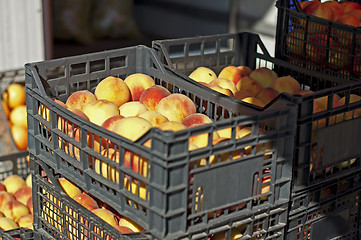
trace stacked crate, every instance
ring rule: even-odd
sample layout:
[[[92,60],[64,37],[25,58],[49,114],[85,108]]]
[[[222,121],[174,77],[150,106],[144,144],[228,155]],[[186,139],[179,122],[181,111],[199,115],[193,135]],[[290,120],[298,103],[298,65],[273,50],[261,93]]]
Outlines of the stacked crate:
[[[299,78],[310,82],[312,90],[330,91],[327,111],[316,115],[306,113],[306,107],[303,103],[299,108],[298,131],[301,135],[311,122],[323,123],[327,127],[315,131],[318,136],[304,135],[296,140],[292,196],[287,239],[360,239],[359,193],[360,173],[360,149],[358,145],[360,141],[361,121],[358,114],[361,107],[360,102],[352,102],[351,94],[360,95],[360,70],[361,66],[360,43],[361,31],[359,27],[355,27],[309,15],[302,11],[303,0],[278,0],[276,4],[278,11],[278,21],[276,39],[276,57],[301,67],[305,70],[299,73]],[[307,77],[306,71],[314,71],[318,74],[327,74],[332,81],[310,81]],[[331,101],[330,96],[335,93],[348,99],[344,106],[336,107]],[[317,159],[318,167],[310,169],[310,163],[313,159]],[[340,119],[335,125],[334,119]],[[359,1],[349,1],[359,3]]]

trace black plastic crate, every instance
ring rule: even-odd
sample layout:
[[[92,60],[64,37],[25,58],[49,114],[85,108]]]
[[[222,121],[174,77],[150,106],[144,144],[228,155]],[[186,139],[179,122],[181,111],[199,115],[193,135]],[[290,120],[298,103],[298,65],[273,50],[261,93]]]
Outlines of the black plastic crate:
[[[356,118],[355,111],[361,111],[361,101],[350,103],[350,94],[361,94],[361,84],[341,78],[308,69],[272,56],[268,52],[258,35],[245,32],[233,34],[226,34],[154,41],[153,48],[157,50],[161,62],[168,67],[177,75],[188,81],[192,81],[188,76],[193,70],[200,66],[211,68],[218,75],[225,66],[232,65],[236,66],[244,65],[254,69],[261,67],[267,67],[276,71],[279,76],[291,76],[298,80],[303,90],[311,90],[315,92],[305,95],[294,95],[293,99],[298,105],[297,128],[295,140],[293,167],[293,192],[337,178],[348,175],[360,169],[361,150],[356,143],[361,141],[359,133],[361,129],[361,117]],[[314,113],[313,109],[314,103],[322,98],[327,98],[327,109]],[[346,103],[342,106],[334,107],[332,101],[335,94],[346,99]],[[202,85],[194,81],[194,85]]]
[[[0,158],[0,181],[2,181],[7,177],[14,174],[18,175],[24,179],[30,174],[30,165],[28,156],[28,152],[27,150],[25,151],[17,152],[5,155],[1,155]]]
[[[41,235],[36,235],[33,230],[22,228],[16,228],[18,229],[10,230],[6,231],[0,230],[0,238],[3,240],[16,240],[14,239],[21,240],[30,240],[45,239],[40,236]]]
[[[217,92],[210,92],[208,88],[199,87],[172,74],[160,64],[155,51],[144,46],[136,46],[127,48],[35,63],[26,65],[26,80],[29,138],[29,152],[87,192],[106,202],[118,211],[136,222],[156,237],[162,239],[173,239],[182,238],[228,225],[234,216],[264,211],[289,201],[291,180],[291,170],[297,109],[283,94],[264,111],[253,108],[246,104],[241,104]],[[135,71],[150,75],[156,83],[169,89],[172,93],[179,92],[188,96],[194,101],[198,112],[204,113],[212,119],[214,123],[176,132],[165,132],[154,127],[138,140],[134,142],[99,127],[71,113],[52,100],[54,98],[63,101],[73,92],[80,89],[91,89],[101,80],[110,75],[124,78]],[[206,133],[211,139],[213,132],[221,129],[232,129],[233,133],[231,138],[219,144],[209,143],[206,147],[188,151],[189,137]],[[146,174],[133,171],[125,166],[123,153],[127,150],[146,160],[147,166]],[[103,155],[93,146],[98,136],[112,142],[120,154],[117,161]],[[75,124],[81,134],[80,140],[71,137],[58,127],[58,118]],[[249,126],[252,131],[251,136],[243,139],[235,139],[236,127]],[[94,166],[96,161],[100,161],[106,172],[115,171],[115,176],[100,173]],[[247,146],[252,146],[252,152],[248,155],[233,155]],[[125,186],[125,176],[130,177],[136,190],[130,191]],[[256,150],[256,146],[261,146],[271,144],[269,149]],[[63,147],[63,144],[79,153],[74,155]],[[142,145],[151,139],[151,149]],[[270,185],[270,190],[262,194],[261,189]],[[259,133],[260,128],[265,130],[264,134]],[[269,182],[260,183],[268,178]],[[90,145],[86,139],[91,139]],[[137,192],[144,192],[143,196]]]
[[[279,58],[306,68],[321,72],[344,79],[355,81],[361,77],[361,47],[360,43],[361,37],[361,28],[348,25],[305,14],[299,5],[300,2],[304,2],[306,0],[279,0],[275,3],[278,10],[278,17],[276,31],[275,57]],[[354,0],[349,1],[354,2],[361,3],[360,1]],[[338,0],[339,3],[344,1]]]
[[[292,206],[291,205],[288,221],[287,239],[315,239],[319,240],[338,239],[360,239],[361,221],[360,210],[361,189],[360,191],[361,171],[359,171],[346,177],[331,181],[308,189],[297,193],[293,194],[291,202]]]

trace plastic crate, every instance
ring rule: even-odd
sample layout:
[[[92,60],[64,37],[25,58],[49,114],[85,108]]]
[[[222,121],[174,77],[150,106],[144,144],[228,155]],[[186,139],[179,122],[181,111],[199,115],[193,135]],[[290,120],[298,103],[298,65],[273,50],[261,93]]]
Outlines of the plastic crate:
[[[16,240],[14,239],[21,240],[30,240],[41,239],[45,239],[40,236],[36,235],[33,230],[22,228],[18,228],[16,229],[6,231],[0,230],[0,238],[3,240]]]
[[[4,144],[0,146],[0,150],[1,154],[7,154],[14,151],[18,151],[18,148],[17,148],[13,138],[12,137],[11,131],[9,126],[8,121],[5,115],[2,105],[0,107],[0,120],[2,123],[0,126],[0,133],[2,133],[0,136],[0,142]],[[2,95],[3,93],[11,83],[18,83],[24,85],[25,85],[25,69],[17,69],[15,70],[11,70],[3,72],[0,72],[0,100],[2,100]]]
[[[24,179],[30,174],[30,165],[28,157],[28,152],[27,150],[25,151],[17,152],[5,155],[1,155],[0,158],[0,181],[2,181],[7,177],[14,174],[18,175]]]
[[[361,171],[346,177],[313,187],[292,195],[292,205],[288,220],[287,239],[315,239],[319,240],[338,239],[360,239],[361,228],[360,223],[361,222],[360,209],[361,191],[359,185],[361,178]]]
[[[160,64],[154,50],[143,46],[126,48],[30,64],[26,64],[26,80],[29,138],[29,152],[83,189],[101,200],[106,202],[123,215],[135,221],[157,238],[164,239],[175,239],[188,237],[229,224],[234,216],[267,210],[273,206],[289,202],[294,138],[297,108],[282,95],[263,112],[244,104],[240,104],[223,95],[195,85],[172,74]],[[152,128],[135,143],[76,116],[53,101],[53,97],[63,101],[73,92],[80,89],[91,89],[101,80],[110,75],[124,78],[128,75],[137,72],[145,73],[152,77],[156,83],[169,89],[172,93],[179,92],[188,96],[195,102],[197,111],[208,115],[214,122],[209,124],[176,132],[162,131],[157,128]],[[235,134],[229,139],[218,144],[209,143],[206,147],[188,151],[189,137],[201,134],[207,134],[211,140],[214,131],[224,129],[232,129],[233,134],[238,126],[249,126],[252,130],[251,136],[244,139],[236,139]],[[123,154],[126,150],[146,161],[147,167],[146,174],[133,171],[125,166]],[[96,139],[106,139],[114,144],[114,148],[119,150],[119,159],[115,161],[94,147]],[[58,118],[73,123],[79,128],[80,140],[71,137],[58,127]],[[247,146],[252,146],[252,152],[246,156],[229,154],[238,152]],[[267,143],[272,145],[271,149],[256,151],[256,147]],[[96,161],[100,161],[105,170],[100,173],[94,166]],[[125,175],[136,189],[131,191],[126,186]],[[262,186],[270,185],[270,192],[261,193]],[[79,154],[74,155],[65,149],[63,145]],[[142,145],[149,140],[152,148]],[[259,128],[266,129],[264,134],[259,133]],[[270,178],[270,182],[260,183],[266,178]],[[112,171],[117,174],[103,174]],[[140,191],[147,193],[141,197]],[[109,151],[108,144],[105,151]]]
[[[34,159],[34,186],[37,192],[34,202],[34,207],[36,213],[34,223],[34,231],[49,239],[134,239],[156,239],[148,232],[144,232],[128,234],[122,234],[101,220],[63,192],[59,184],[54,184],[62,175],[56,172],[49,166],[40,161]],[[201,239],[205,240],[218,239],[228,239],[235,230],[241,233],[242,237],[236,239],[262,239],[266,237],[270,239],[283,239],[285,226],[286,214],[288,210],[288,203],[284,203],[256,212],[249,212],[237,216],[233,216],[229,224],[216,224],[211,231],[200,232],[192,236],[192,239]]]
[[[271,57],[258,35],[244,32],[233,34],[226,34],[154,41],[152,46],[158,53],[161,62],[173,70],[174,74],[188,81],[192,81],[188,76],[193,70],[200,66],[211,68],[218,75],[225,66],[232,65],[244,65],[254,69],[261,67],[267,67],[276,71],[279,76],[293,76],[301,85],[302,89],[315,91],[307,95],[294,95],[293,99],[298,104],[297,127],[295,140],[293,166],[293,184],[292,191],[298,191],[342,176],[346,176],[360,169],[361,150],[355,143],[360,142],[361,118],[355,118],[354,112],[360,110],[361,102],[349,103],[350,94],[354,93],[359,95],[361,91],[361,83],[357,83],[344,79],[315,71],[296,65],[275,57]],[[314,101],[328,97],[328,105],[326,110],[313,114]],[[332,102],[334,94],[347,98],[345,105],[334,108]],[[335,125],[335,117],[339,119]],[[201,85],[194,81],[194,85]]]
[[[353,80],[358,80],[361,75],[361,47],[360,43],[361,37],[361,28],[355,27],[309,15],[302,12],[299,3],[305,0],[278,0],[275,5],[278,9],[278,17],[276,31],[276,36],[275,55],[276,57],[301,66],[305,68],[314,70],[344,79]],[[352,2],[361,3],[360,1],[350,0]],[[338,0],[339,3],[344,1]]]

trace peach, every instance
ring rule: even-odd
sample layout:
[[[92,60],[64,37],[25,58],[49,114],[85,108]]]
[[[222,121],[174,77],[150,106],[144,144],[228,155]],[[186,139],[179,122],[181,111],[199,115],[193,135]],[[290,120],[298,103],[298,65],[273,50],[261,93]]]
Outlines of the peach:
[[[211,69],[206,67],[197,67],[194,71],[190,73],[189,78],[193,79],[194,81],[208,83],[212,81],[213,79],[217,78],[217,76],[215,72]]]
[[[327,108],[328,104],[328,96],[326,96],[319,98],[315,98],[314,101],[316,101],[320,103],[324,108],[325,109]],[[340,98],[337,94],[334,94],[333,97],[333,105],[331,106],[336,107],[338,102],[339,102]]]
[[[250,136],[252,132],[252,128],[250,127],[245,127],[238,131],[236,138],[238,139],[243,138]],[[272,142],[267,142],[263,144],[257,144],[256,147],[256,153],[262,152],[263,151],[270,150],[272,147]],[[252,153],[252,146],[248,146],[246,147],[245,148],[245,154],[249,155],[250,154]],[[261,129],[259,129],[258,132],[259,135],[261,135],[265,133],[265,130]]]
[[[140,182],[140,183],[135,180],[130,181],[129,178],[125,177],[124,178],[124,188],[131,192],[133,194],[141,198],[142,199],[147,199],[147,194],[146,185],[142,182]],[[123,225],[119,224],[121,226],[125,226],[127,225]],[[134,231],[134,230],[132,227],[131,229]]]
[[[31,187],[32,187],[32,174],[30,174],[32,173],[28,174],[25,180],[26,184],[26,186]],[[1,187],[0,189],[1,191]]]
[[[68,196],[72,198],[77,195],[81,193],[81,189],[79,188],[74,184],[65,178],[63,177],[62,177],[58,179],[58,181],[62,189]]]
[[[304,49],[305,45],[305,30],[301,28],[295,28],[297,29],[292,29],[286,36],[286,45],[288,50],[292,53],[296,55],[302,56],[303,54]]]
[[[114,167],[107,164],[99,159],[95,159],[94,168],[95,172],[102,175],[103,177],[108,179],[113,182],[119,183],[119,180],[118,175],[119,171],[114,169]],[[101,154],[104,156],[105,156],[115,162],[119,163],[119,158],[120,160],[119,153],[120,152],[115,152],[115,150],[111,148],[109,150],[105,149],[103,150]]]
[[[231,90],[233,94],[237,91],[236,84],[230,80],[225,78],[217,78],[213,80],[209,83],[210,88],[216,85],[217,85],[225,89],[227,89]]]
[[[14,195],[8,192],[4,191],[0,191],[0,211],[3,211],[4,208],[7,203],[13,200],[15,200],[15,199]]]
[[[246,102],[250,104],[255,105],[260,107],[264,107],[265,105],[262,101],[255,97],[247,97],[245,98],[244,98],[240,101]]]
[[[133,233],[134,233],[134,231],[128,227],[124,226],[118,226],[120,225],[114,226],[112,226],[120,232],[124,234]]]
[[[135,141],[142,136],[153,127],[151,123],[143,118],[134,116],[130,117],[127,117],[116,121],[112,128],[110,130],[132,141]]]
[[[147,89],[155,85],[153,78],[148,75],[141,73],[136,73],[129,75],[124,81],[127,85],[131,93],[131,97],[132,101],[139,101],[141,94]]]
[[[148,110],[153,111],[155,111],[160,100],[165,97],[171,94],[171,92],[167,89],[164,87],[160,85],[155,85],[147,89],[140,95],[139,102],[146,106]]]
[[[13,194],[19,189],[24,186],[26,186],[26,183],[24,179],[18,175],[14,174],[7,177],[3,180],[3,184],[5,187],[6,191],[12,194]]]
[[[80,110],[83,111],[84,107],[90,103],[95,101],[97,100],[94,94],[91,92],[87,90],[79,90],[75,92],[74,92],[67,98],[66,103],[65,103],[68,108],[75,108]]]
[[[242,65],[236,67],[240,69],[242,73],[242,77],[249,76],[249,75],[252,71],[252,69],[250,67]]]
[[[3,230],[7,231],[8,230],[12,230],[20,227],[18,225],[12,218],[6,217],[0,217],[0,229]]]
[[[259,67],[251,72],[249,76],[250,77],[260,84],[262,88],[270,87],[272,84],[274,80],[278,78],[278,76],[276,72],[266,67]]]
[[[215,86],[209,86],[209,88],[213,90],[228,96],[233,97],[234,97],[234,96],[233,92],[229,89],[224,88],[218,85],[213,85]]]
[[[124,116],[119,115],[116,115],[112,116],[105,120],[101,126],[102,127],[108,130],[110,130],[118,120],[120,120],[124,118]]]
[[[337,20],[338,18],[344,14],[343,8],[342,8],[341,4],[337,1],[326,1],[322,4],[330,6],[331,9],[333,13],[333,20]]]
[[[165,122],[157,126],[157,128],[161,129],[163,131],[172,131],[174,132],[186,129],[186,128],[183,123],[176,121],[169,121]]]
[[[132,101],[130,102],[124,103],[123,105],[119,107],[119,113],[120,115],[125,117],[136,116],[149,110],[143,105],[143,104],[138,101]]]
[[[262,89],[262,87],[257,81],[253,79],[249,76],[247,76],[240,79],[241,80],[237,83],[236,88],[239,90],[237,91],[243,90],[247,91],[253,95],[251,96],[256,96]]]
[[[290,94],[294,94],[300,91],[301,91],[301,86],[297,80],[290,76],[284,76],[276,79],[274,81],[271,86],[273,88],[279,92],[280,93],[281,93],[285,92]]]
[[[238,99],[238,100],[242,100],[244,98],[249,97],[253,97],[254,95],[250,93],[250,92],[246,90],[240,89],[241,90],[237,90],[237,91],[234,95],[234,97]]]
[[[361,9],[354,9],[346,13],[349,15],[351,15],[359,19],[360,21],[361,19]]]
[[[181,122],[184,118],[191,114],[196,112],[196,108],[194,102],[188,97],[182,94],[177,93],[173,93],[168,96],[161,99],[157,107],[157,111],[163,115],[168,118],[169,121],[177,121]]]
[[[54,99],[52,100],[61,106],[65,108],[68,108],[68,106],[63,102],[57,99]]]
[[[10,111],[9,119],[11,124],[26,128],[27,128],[27,112],[26,105],[20,105],[18,106],[17,106]]]
[[[33,214],[33,206],[32,195],[28,200],[26,204],[26,205],[28,208],[31,214]]]
[[[187,128],[192,126],[193,125],[204,124],[211,123],[214,121],[207,116],[207,115],[200,113],[193,113],[182,120],[182,124]]]
[[[26,94],[24,86],[18,83],[11,83],[7,88],[5,94],[6,92],[5,97],[3,94],[3,98],[7,103],[10,109],[12,109],[20,105],[25,105],[26,103]]]
[[[26,150],[28,147],[28,133],[27,128],[22,127],[14,125],[11,125],[10,128],[11,134],[16,146],[19,151]]]
[[[226,232],[224,231],[218,232],[213,235],[211,239],[212,240],[231,240],[240,239],[243,235],[243,234],[244,231],[240,232],[237,228],[233,228],[232,227],[231,232],[228,238],[226,238]]]
[[[21,227],[29,229],[33,229],[33,215],[31,214],[28,214],[24,215],[18,218],[17,221],[16,221],[20,228]]]
[[[99,206],[96,200],[86,193],[80,193],[76,195],[72,198],[74,200],[86,208],[91,211],[95,209],[99,208]]]
[[[168,121],[168,120],[165,116],[160,113],[156,111],[147,111],[140,114],[139,117],[143,118],[149,121],[152,125],[154,127],[158,126],[163,123]]]
[[[122,226],[130,228],[133,232],[139,232],[143,231],[143,228],[133,221],[127,218],[124,217],[119,220],[119,226]]]
[[[229,66],[224,67],[221,71],[218,76],[218,78],[222,78],[227,79],[231,81],[236,85],[239,80],[243,77],[244,77],[244,73],[241,68],[237,68],[239,67],[229,65]]]
[[[24,187],[19,188],[14,194],[15,199],[22,203],[26,205],[28,200],[32,195],[32,188],[27,186],[22,186]]]
[[[333,11],[331,6],[326,4],[320,3],[322,4],[310,4],[306,6],[303,8],[303,12],[307,14],[329,20],[334,20],[334,16]]]
[[[345,116],[345,120],[348,120],[359,117],[361,116],[361,108],[358,108],[352,111],[346,112]],[[350,104],[353,103],[360,101],[361,101],[361,97],[355,94],[350,94],[349,98],[349,102]],[[342,97],[338,102],[340,105],[344,105],[346,102],[346,96],[344,97]]]
[[[356,9],[361,9],[361,5],[358,3],[357,2],[345,1],[340,4],[344,13],[348,13],[348,12],[353,10]]]
[[[107,100],[114,103],[118,109],[122,104],[123,104],[131,100],[131,93],[129,88],[127,84],[121,79],[116,77],[110,76],[100,81],[96,87],[95,90],[94,94],[98,101],[99,100]]]
[[[27,206],[16,200],[12,200],[8,202],[4,205],[3,212],[5,216],[13,219],[16,221],[22,216],[29,214],[30,214],[30,212]]]
[[[115,216],[115,214],[108,210],[104,208],[100,208],[92,210],[92,213],[99,217],[109,224],[113,226],[118,225],[118,222]]]
[[[263,89],[256,95],[256,99],[257,98],[263,102],[264,104],[268,104],[270,102],[279,95],[278,91],[273,88],[269,87]]]
[[[73,134],[73,130],[79,126],[73,124],[72,122],[58,116],[58,129],[72,137]],[[70,107],[67,109],[76,115],[88,121],[89,121],[89,119],[87,115],[82,111],[78,109]]]
[[[1,181],[0,184],[0,191],[6,191],[5,187]]]
[[[100,126],[102,125],[102,123],[110,117],[117,115],[119,115],[119,110],[116,104],[110,101],[106,100],[102,99],[104,100],[98,100],[91,103],[86,106],[83,111],[87,116],[89,119],[89,121]]]

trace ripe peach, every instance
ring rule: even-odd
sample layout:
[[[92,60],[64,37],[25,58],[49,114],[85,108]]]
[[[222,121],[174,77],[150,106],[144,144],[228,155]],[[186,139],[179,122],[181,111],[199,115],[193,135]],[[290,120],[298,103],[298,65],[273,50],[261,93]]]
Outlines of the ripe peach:
[[[73,132],[78,126],[73,124],[72,122],[58,116],[58,129],[59,129],[63,132],[69,135],[69,136],[73,136]],[[89,121],[89,119],[87,115],[82,111],[76,108],[69,107],[68,110],[80,117],[85,119],[85,120]]]
[[[0,229],[3,230],[7,231],[8,230],[12,230],[20,227],[18,225],[12,218],[6,217],[0,217]]]
[[[185,117],[191,114],[196,112],[196,108],[194,102],[188,97],[182,94],[177,93],[173,93],[168,96],[161,99],[157,107],[157,111],[163,115],[168,118],[169,121],[177,121],[181,122]]]
[[[15,199],[24,204],[25,205],[26,205],[28,200],[32,195],[32,188],[27,186],[22,186],[24,187],[19,188],[14,194]]]
[[[273,88],[269,87],[263,89],[256,95],[256,99],[257,98],[263,102],[264,104],[268,104],[270,102],[279,95],[278,91]]]
[[[52,100],[61,106],[65,108],[68,108],[68,106],[63,102],[57,99],[54,99]]]
[[[239,91],[238,89],[234,96],[236,98],[239,100],[243,100],[241,99],[248,97],[253,97],[254,95],[250,93],[250,92],[246,90],[240,89]]]
[[[4,208],[7,203],[12,200],[16,200],[15,199],[14,195],[8,192],[4,191],[0,191],[0,211],[3,211]]]
[[[150,129],[154,126],[148,121],[142,118],[138,117],[126,117],[115,122],[113,127],[110,130],[132,141],[135,141],[142,136]]]
[[[110,130],[114,125],[117,121],[124,118],[124,116],[119,115],[116,115],[112,116],[105,120],[101,126],[102,127],[108,130]]]
[[[12,109],[9,116],[9,121],[10,119],[11,124],[26,128],[27,128],[27,112],[26,105],[19,105]]]
[[[321,3],[322,4],[310,4],[306,6],[303,8],[303,12],[307,14],[329,20],[334,20],[334,16],[333,11],[330,5],[325,4]]]
[[[278,78],[278,76],[276,72],[266,67],[259,67],[251,72],[249,76],[249,77],[253,79],[260,84],[262,88],[270,87],[272,84],[274,80]]]
[[[361,19],[361,9],[354,9],[346,13],[349,15],[351,15],[359,19],[360,21]]]
[[[81,189],[79,188],[71,182],[70,181],[63,177],[62,177],[58,179],[58,181],[62,189],[68,196],[72,198],[77,195],[81,193]]]
[[[252,69],[250,67],[242,65],[236,67],[240,69],[242,73],[242,77],[249,76],[249,75],[252,71]]]
[[[119,107],[119,113],[120,115],[125,117],[136,116],[147,111],[147,109],[143,104],[138,101],[132,101],[125,103]]]
[[[168,121],[168,119],[160,113],[157,111],[147,111],[140,114],[139,117],[143,118],[147,120],[151,123],[153,127],[155,127],[163,123]]]
[[[281,93],[285,92],[290,94],[294,94],[300,91],[301,90],[301,86],[297,80],[290,76],[284,76],[276,79],[274,81],[271,86],[273,88],[279,92],[280,93]]]
[[[358,3],[357,2],[345,1],[340,4],[344,13],[348,13],[348,12],[353,10],[356,9],[361,9],[361,5]]]
[[[119,110],[116,104],[110,101],[106,100],[102,99],[104,100],[98,100],[88,104],[84,109],[83,111],[87,116],[91,122],[101,126],[103,122],[107,119],[112,116],[119,115]]]
[[[93,213],[102,219],[109,224],[113,226],[118,225],[118,222],[115,216],[115,214],[108,210],[104,208],[98,208],[93,210],[92,209],[92,214]]]
[[[190,72],[189,78],[193,79],[194,81],[208,83],[212,81],[213,79],[217,78],[217,76],[215,72],[209,68],[205,67],[197,67],[191,74]]]
[[[147,199],[147,195],[146,186],[143,182],[138,182],[135,180],[130,181],[128,177],[124,177],[124,188],[131,192],[133,194],[141,198],[142,199]],[[121,226],[125,226],[130,227],[134,232],[135,230],[130,226],[128,226],[124,224],[119,224]],[[118,221],[120,222],[122,218]]]
[[[255,97],[247,97],[245,98],[244,98],[240,101],[246,102],[250,104],[255,105],[260,107],[264,107],[265,105],[262,101]]]
[[[86,193],[80,193],[76,195],[71,199],[73,199],[80,204],[86,208],[91,211],[95,209],[99,208],[99,206],[96,200]]]
[[[100,81],[98,85],[96,86],[94,94],[98,101],[99,100],[107,100],[114,103],[117,107],[118,108],[123,104],[131,100],[131,93],[129,88],[127,84],[121,79],[116,77],[110,76]]]
[[[94,168],[95,172],[102,175],[104,178],[108,179],[113,182],[119,183],[118,172],[114,167],[107,164],[99,159],[95,159]],[[116,151],[112,148],[108,149],[110,150],[104,149],[101,154],[114,161],[115,162],[119,163],[119,158],[120,160],[119,153],[120,152],[114,152]]]
[[[16,191],[22,187],[26,186],[26,183],[24,179],[18,175],[14,174],[7,177],[3,180],[3,184],[5,187],[7,192],[12,193],[10,194],[15,194]]]
[[[218,76],[218,78],[222,78],[227,79],[231,81],[236,85],[239,80],[243,77],[244,77],[244,73],[241,68],[237,68],[239,67],[229,65],[229,66],[224,67],[221,71]]]
[[[32,187],[32,175],[33,174],[29,173],[25,180],[26,184],[26,186],[31,187]],[[1,187],[0,189],[1,191]]]
[[[5,187],[1,181],[0,184],[0,191],[6,191]]]
[[[193,113],[182,120],[182,124],[187,128],[192,126],[193,125],[204,124],[211,123],[214,121],[207,116],[207,115],[200,113]]]
[[[136,73],[129,75],[124,81],[127,85],[131,93],[131,97],[132,101],[139,101],[141,94],[147,89],[155,85],[153,78],[146,74],[140,73]]]
[[[30,212],[29,214],[24,215],[18,218],[17,221],[16,221],[20,228],[21,227],[29,229],[33,229],[33,216]]]
[[[209,88],[213,90],[228,96],[233,97],[234,97],[233,92],[229,89],[224,88],[218,85],[213,85],[215,86],[209,86]]]
[[[168,122],[164,122],[156,127],[164,131],[172,131],[174,132],[186,129],[186,128],[183,124],[183,123],[176,121],[166,121]]]
[[[133,232],[139,232],[143,231],[143,228],[133,221],[128,218],[127,218],[124,217],[119,220],[119,226],[122,226],[130,228]]]
[[[26,205],[28,208],[31,214],[33,214],[33,206],[32,195],[28,200],[26,204]]]
[[[160,85],[155,85],[147,89],[140,95],[139,102],[146,106],[148,110],[153,111],[155,111],[160,100],[165,97],[171,94],[171,92],[167,89],[164,87]]]
[[[134,231],[130,229],[131,228],[125,226],[121,226],[117,225],[118,226],[112,226],[120,232],[124,234],[131,233],[135,232]]]
[[[337,1],[325,1],[323,4],[330,6],[331,9],[333,13],[333,20],[337,20],[338,18],[344,14],[343,8],[342,8],[341,4]]]
[[[28,148],[28,135],[27,128],[22,127],[14,125],[11,125],[10,128],[11,134],[16,146],[20,151],[25,150]]]
[[[6,90],[6,94],[3,95],[3,98],[7,103],[10,109],[12,109],[16,107],[16,106],[25,105],[26,103],[26,94],[24,86],[20,85],[22,84],[15,83],[11,83],[7,88]]]
[[[10,200],[12,201],[7,202],[4,207],[3,210],[4,215],[7,217],[14,219],[14,221],[17,221],[20,217],[25,215],[30,214],[30,212],[27,206],[16,200]]]
[[[210,88],[216,85],[217,85],[225,89],[227,89],[231,90],[233,94],[237,91],[237,89],[235,83],[231,80],[224,78],[217,78],[213,80],[209,83]]]
[[[246,76],[239,80],[236,86],[236,89],[237,87],[238,91],[243,90],[248,91],[252,96],[256,96],[262,89],[262,87],[257,81],[253,79],[249,76]]]
[[[87,90],[79,90],[77,91],[72,93],[67,99],[65,103],[67,107],[71,108],[75,108],[80,110],[83,111],[84,107],[90,103],[97,100],[93,93]]]

